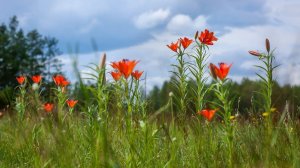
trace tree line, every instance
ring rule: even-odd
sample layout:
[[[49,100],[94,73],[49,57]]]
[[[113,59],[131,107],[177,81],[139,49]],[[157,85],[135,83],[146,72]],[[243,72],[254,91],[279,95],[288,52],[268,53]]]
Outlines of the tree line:
[[[19,22],[16,16],[14,16],[10,19],[8,24],[2,23],[0,26],[0,91],[0,107],[6,106],[10,102],[13,97],[14,89],[17,85],[16,78],[17,76],[22,75],[32,76],[33,75],[38,74],[42,75],[44,80],[51,80],[52,76],[56,73],[61,71],[62,64],[57,58],[61,53],[57,45],[59,41],[55,38],[41,35],[37,30],[33,30],[26,32],[21,28],[19,26]]]
[[[235,82],[234,81],[230,87],[234,88],[231,94],[235,101],[234,105],[235,107],[235,112],[242,115],[246,115],[252,114],[259,115],[262,111],[261,107],[262,99],[259,94],[262,82],[256,81],[245,78],[239,83]],[[300,86],[296,86],[286,85],[280,86],[276,81],[273,86],[272,103],[274,101],[273,106],[279,114],[288,106],[289,111],[293,117],[299,117],[300,111]],[[162,107],[167,104],[170,99],[170,95],[176,97],[176,93],[172,92],[173,88],[171,81],[165,81],[161,87],[155,86],[149,93],[147,97],[149,104],[150,111],[154,112],[158,110]],[[196,88],[195,82],[191,80],[188,85],[189,90],[188,93],[189,100],[188,111],[189,114],[196,114],[195,104],[196,98],[193,98],[192,88]],[[213,106],[213,102],[216,102],[216,97],[209,91],[205,99],[208,100],[207,106]],[[176,113],[176,106],[174,106],[174,110]],[[210,83],[206,85],[209,87]]]

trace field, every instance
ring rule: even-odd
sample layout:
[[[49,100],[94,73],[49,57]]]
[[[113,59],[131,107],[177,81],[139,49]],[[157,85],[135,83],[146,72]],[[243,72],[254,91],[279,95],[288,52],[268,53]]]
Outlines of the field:
[[[205,30],[200,33],[196,32],[195,39],[181,38],[177,41],[168,45],[177,62],[173,67],[172,77],[173,91],[169,93],[169,101],[157,111],[149,111],[149,102],[144,97],[140,81],[144,71],[134,70],[139,61],[125,59],[109,63],[113,70],[108,72],[104,55],[100,64],[88,66],[93,72],[88,74],[94,84],[86,84],[80,79],[76,88],[70,88],[70,83],[61,73],[53,76],[50,98],[42,94],[44,85],[42,76],[38,75],[30,76],[22,75],[15,78],[19,86],[15,89],[16,95],[13,108],[8,112],[0,112],[0,167],[300,167],[300,124],[298,118],[293,116],[287,103],[284,110],[280,111],[273,107],[272,97],[272,88],[274,83],[273,70],[278,66],[274,65],[274,56],[270,47],[270,42],[266,38],[266,52],[249,51],[253,58],[262,61],[256,67],[261,70],[257,74],[261,82],[261,90],[257,91],[260,102],[254,102],[259,111],[253,115],[252,110],[245,116],[238,113],[234,107],[238,102],[231,94],[230,68],[235,65],[223,63],[217,65],[206,62],[209,56],[209,49],[217,40],[213,32]],[[194,88],[189,87],[188,78],[192,78],[196,84]],[[213,101],[207,98],[207,92],[213,93],[214,97]],[[193,102],[193,114],[189,113],[191,100],[197,100]],[[193,98],[188,97],[188,92],[192,92]],[[111,75],[113,81],[106,80]],[[212,79],[212,83],[208,85],[208,79]]]

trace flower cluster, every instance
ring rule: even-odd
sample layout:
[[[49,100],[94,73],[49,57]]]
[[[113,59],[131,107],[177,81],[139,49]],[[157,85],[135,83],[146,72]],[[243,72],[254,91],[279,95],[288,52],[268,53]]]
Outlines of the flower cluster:
[[[60,75],[57,75],[53,76],[53,80],[56,85],[57,86],[61,89],[62,93],[63,93],[65,89],[70,83],[64,76],[59,74]],[[42,76],[40,75],[34,75],[30,77],[33,83],[32,86],[33,90],[37,90],[35,89],[38,88],[42,80]],[[43,109],[48,113],[52,112],[54,108],[54,104],[49,102],[47,102],[43,105]],[[19,85],[24,86],[26,82],[27,78],[25,75],[20,76],[16,77],[16,79],[19,84]],[[76,104],[77,104],[78,100],[74,100],[68,99],[66,102],[69,107],[69,108],[73,109]]]
[[[187,64],[184,60],[183,55],[185,56],[185,51],[194,41],[186,37],[178,39],[176,42],[172,42],[171,44],[167,45],[168,48],[177,53],[179,62],[175,67],[181,67],[177,72],[183,72],[187,69],[189,69],[194,77],[196,81],[198,86],[196,96],[198,101],[202,101],[204,97],[206,92],[203,88],[206,78],[202,75],[206,72],[202,69],[208,64],[204,63],[208,56],[207,51],[209,46],[215,44],[213,43],[219,39],[215,37],[214,32],[212,32],[206,29],[200,33],[196,32],[195,37],[195,43],[197,44],[193,49],[195,50],[194,55],[186,54],[186,55],[191,57],[195,62]],[[210,62],[209,68],[212,76],[215,80],[219,79],[222,82],[224,82],[231,68],[232,64],[228,64],[221,62],[218,67]],[[208,121],[211,121],[214,115],[217,110],[215,109],[202,109],[205,103],[196,103],[197,108],[200,109],[197,113],[204,116]],[[179,81],[185,81],[186,79],[184,74],[178,75],[175,76],[183,76]],[[179,88],[183,89],[186,87],[181,87]],[[180,109],[184,111],[184,108]],[[185,94],[181,95],[184,97]],[[181,86],[186,86],[185,84]],[[179,91],[184,93],[184,91]]]
[[[115,62],[112,62],[111,65],[114,70],[115,71],[110,72],[115,81],[121,80],[119,79],[123,76],[126,80],[130,77],[130,74],[134,79],[139,80],[141,76],[143,73],[143,71],[139,71],[137,70],[133,71],[138,62],[139,61],[133,60],[123,59],[123,60]]]
[[[63,75],[57,75],[53,77],[53,80],[56,85],[62,88],[63,88],[70,84],[71,83],[67,80],[66,79]]]
[[[173,51],[177,53],[178,52],[178,48],[179,50],[181,45],[185,51],[185,49],[186,49],[192,44],[193,40],[186,37],[182,38],[181,38],[176,41],[177,42],[173,42],[170,44],[166,46],[168,47]]]

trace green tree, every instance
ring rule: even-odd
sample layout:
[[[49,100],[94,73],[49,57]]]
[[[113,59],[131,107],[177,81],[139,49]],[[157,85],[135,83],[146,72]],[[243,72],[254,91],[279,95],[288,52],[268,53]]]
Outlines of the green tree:
[[[57,46],[58,42],[55,38],[42,36],[37,30],[33,30],[27,33],[24,33],[23,29],[19,28],[19,23],[16,16],[15,16],[10,19],[8,26],[3,23],[0,26],[0,88],[3,88],[7,86],[14,86],[17,84],[15,78],[17,76],[21,74],[30,75],[39,74],[43,75],[44,79],[49,80],[54,73],[60,72],[62,65],[56,57],[57,55],[61,54]]]

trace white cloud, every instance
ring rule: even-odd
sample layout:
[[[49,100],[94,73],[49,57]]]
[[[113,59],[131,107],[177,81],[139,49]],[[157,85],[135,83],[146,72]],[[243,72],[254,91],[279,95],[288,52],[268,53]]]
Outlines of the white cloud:
[[[269,38],[271,44],[271,48],[275,48],[274,53],[276,57],[276,63],[281,65],[275,70],[275,78],[282,84],[290,83],[291,84],[300,84],[300,75],[296,72],[299,70],[300,62],[299,37],[300,39],[300,18],[298,17],[300,2],[294,0],[284,1],[280,1],[268,0],[266,5],[267,13],[265,13],[271,22],[267,24],[244,27],[228,27],[226,33],[219,37],[218,41],[214,47],[213,54],[214,56],[218,57],[218,60],[224,60],[228,61],[233,60],[235,61],[240,70],[251,72],[258,72],[258,69],[250,66],[258,63],[257,58],[254,57],[248,54],[248,50],[258,50],[264,53],[265,49],[265,38]]]
[[[193,33],[197,31],[197,30],[201,30],[207,27],[207,17],[201,15],[196,18],[193,20],[190,16],[182,14],[178,14],[173,17],[172,18],[168,24],[167,26],[167,30],[172,33],[180,34],[181,35],[185,35]]]
[[[160,24],[166,20],[170,14],[170,10],[168,9],[159,9],[154,11],[152,11],[154,10],[143,13],[136,18],[134,19],[134,23],[137,28],[142,29],[147,29],[152,28]]]
[[[255,25],[240,27],[227,27],[222,35],[216,34],[219,40],[210,48],[211,56],[209,61],[215,63],[223,61],[233,63],[233,67],[229,77],[236,81],[240,81],[244,76],[253,79],[257,79],[254,72],[260,72],[253,65],[258,63],[257,58],[248,54],[248,50],[255,50],[264,51],[264,41],[267,36],[271,40],[271,48],[275,48],[276,62],[281,65],[276,71],[275,78],[282,84],[287,83],[296,84],[300,84],[300,73],[298,73],[300,66],[300,52],[298,43],[300,38],[299,29],[300,31],[300,22],[297,11],[300,6],[295,0],[290,0],[285,3],[273,0],[267,0],[265,16],[271,21],[260,25]],[[167,48],[166,44],[175,41],[180,37],[185,36],[192,38],[197,30],[202,30],[211,26],[207,23],[208,17],[203,15],[193,18],[190,15],[178,14],[170,18],[164,30],[154,33],[151,39],[137,45],[125,48],[113,50],[107,52],[107,62],[118,60],[125,58],[132,59],[136,59],[141,61],[137,68],[143,70],[147,73],[147,88],[150,89],[155,85],[161,85],[163,81],[169,78],[171,69],[170,64],[176,62],[172,56],[174,53]],[[143,13],[134,21],[137,27],[146,29],[155,27],[165,21],[171,15],[166,10],[158,9],[160,10]],[[81,65],[86,65],[90,62],[98,62],[99,57],[95,58],[93,53],[80,55],[80,61]],[[158,16],[164,14],[165,18],[159,21]],[[286,11],[286,6],[291,6],[290,11]],[[86,71],[85,67],[80,69]]]
[[[149,91],[152,87],[156,85],[160,86],[166,80],[171,76],[170,70],[172,70],[170,64],[175,62],[174,54],[166,45],[172,41],[176,40],[181,36],[179,33],[173,32],[167,28],[162,32],[153,34],[153,38],[140,44],[125,48],[118,49],[109,51],[101,51],[102,53],[105,52],[107,53],[107,66],[110,62],[120,60],[125,58],[128,59],[133,59],[140,60],[140,62],[137,66],[137,69],[145,71],[147,74],[147,90]],[[91,62],[98,62],[100,55],[96,56],[95,57],[95,53],[88,53],[84,54],[79,54],[79,67],[82,72],[89,72],[88,68],[84,68],[84,65],[87,65]],[[208,26],[206,22],[206,16],[197,16],[194,20],[190,19],[190,23],[186,26],[191,26],[190,31],[194,33],[197,30],[201,30],[201,25]],[[66,72],[71,69],[70,65],[65,65]],[[175,22],[167,24],[169,25]],[[178,16],[183,16],[182,14]]]
[[[267,13],[266,13],[268,17],[272,22],[280,24],[283,23],[292,26],[300,27],[300,17],[299,19],[300,14],[300,10],[299,9],[300,5],[300,1],[298,0],[287,0],[283,1],[273,0],[267,0],[267,2],[265,6]]]

